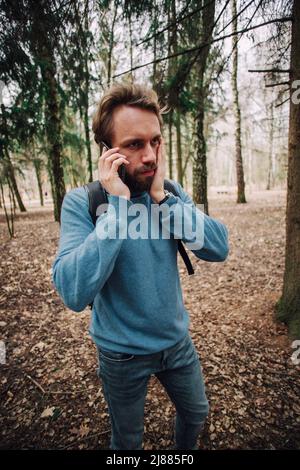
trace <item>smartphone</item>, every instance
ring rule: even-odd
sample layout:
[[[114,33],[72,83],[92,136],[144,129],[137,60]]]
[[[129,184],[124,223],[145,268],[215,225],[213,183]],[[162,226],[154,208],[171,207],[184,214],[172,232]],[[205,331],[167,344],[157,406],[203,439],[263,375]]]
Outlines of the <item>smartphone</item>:
[[[123,164],[119,166],[118,171],[120,177],[123,182],[125,182],[125,164]],[[101,141],[102,145],[108,150],[112,148],[110,147],[103,141]]]

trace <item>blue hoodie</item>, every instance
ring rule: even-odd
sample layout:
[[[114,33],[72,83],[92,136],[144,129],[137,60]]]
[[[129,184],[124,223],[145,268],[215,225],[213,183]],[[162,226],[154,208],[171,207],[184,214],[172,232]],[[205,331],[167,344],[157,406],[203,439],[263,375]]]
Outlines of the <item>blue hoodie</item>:
[[[130,201],[118,196],[108,195],[108,210],[99,216],[94,227],[89,211],[88,195],[83,187],[73,189],[66,194],[62,205],[60,237],[58,251],[52,267],[53,282],[65,305],[76,312],[84,310],[89,303],[93,302],[92,316],[89,330],[94,342],[105,350],[136,354],[149,354],[169,348],[185,337],[189,327],[189,315],[183,304],[182,292],[177,264],[177,238],[181,238],[197,258],[208,261],[220,262],[225,260],[228,254],[228,232],[225,225],[200,211],[180,185],[173,181],[180,197],[171,194],[166,202],[159,206],[152,201],[148,192],[132,195]],[[160,230],[166,227],[165,233],[170,235],[164,237],[160,231],[159,236],[151,239],[150,222],[147,237],[126,237],[130,223],[137,219],[131,215],[135,212],[135,204],[141,204],[149,215],[154,206],[161,208],[165,205],[172,209],[169,216],[161,215],[159,221]],[[195,233],[183,230],[178,234],[178,226],[175,222],[176,209],[184,227],[197,228]],[[98,236],[112,226],[116,226],[116,237]],[[125,206],[129,212],[120,211]]]

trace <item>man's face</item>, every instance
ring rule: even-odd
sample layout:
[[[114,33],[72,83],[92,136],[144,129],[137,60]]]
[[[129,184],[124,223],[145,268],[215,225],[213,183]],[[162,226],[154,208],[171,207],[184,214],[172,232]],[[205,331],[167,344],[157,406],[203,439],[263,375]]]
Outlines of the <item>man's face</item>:
[[[123,105],[116,108],[113,113],[114,130],[111,143],[113,147],[119,147],[119,153],[125,155],[130,163],[125,166],[126,172],[124,181],[131,191],[136,192],[150,190],[157,166],[157,155],[158,147],[162,137],[161,134],[159,121],[155,113],[140,108]]]

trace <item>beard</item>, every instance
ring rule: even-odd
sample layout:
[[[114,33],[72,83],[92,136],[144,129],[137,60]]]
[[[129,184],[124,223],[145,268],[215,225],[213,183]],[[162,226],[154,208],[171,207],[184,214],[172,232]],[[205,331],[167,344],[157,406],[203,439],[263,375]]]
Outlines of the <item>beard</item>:
[[[128,187],[131,193],[140,193],[145,191],[149,192],[154,178],[155,174],[152,176],[144,176],[143,177],[142,172],[147,171],[154,170],[158,167],[155,165],[156,166],[147,167],[137,170],[134,171],[133,175],[129,174],[126,169],[126,166],[125,169],[125,173],[124,182]]]

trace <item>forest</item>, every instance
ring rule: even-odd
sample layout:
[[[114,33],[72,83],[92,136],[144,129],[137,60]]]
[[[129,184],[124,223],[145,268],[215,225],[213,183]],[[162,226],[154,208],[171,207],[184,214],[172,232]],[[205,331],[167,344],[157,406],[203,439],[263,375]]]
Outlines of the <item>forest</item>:
[[[81,314],[75,313],[64,304],[53,284],[53,263],[58,250],[63,202],[67,192],[98,179],[100,149],[93,136],[92,121],[99,101],[107,89],[115,83],[145,84],[156,92],[162,109],[166,162],[166,177],[179,183],[206,214],[219,220],[228,227],[230,254],[224,263],[208,263],[189,254],[196,274],[188,276],[181,257],[177,257],[184,302],[190,317],[190,335],[200,356],[210,408],[209,416],[199,443],[201,449],[300,449],[300,37],[300,2],[296,0],[71,0],[0,0],[0,375],[1,413],[0,449],[107,449],[111,433],[109,413],[97,373],[96,349],[88,334],[91,312],[88,306]],[[172,425],[175,409],[157,379],[152,376],[145,404],[144,450],[169,449],[173,442]]]

